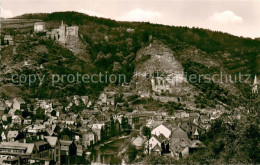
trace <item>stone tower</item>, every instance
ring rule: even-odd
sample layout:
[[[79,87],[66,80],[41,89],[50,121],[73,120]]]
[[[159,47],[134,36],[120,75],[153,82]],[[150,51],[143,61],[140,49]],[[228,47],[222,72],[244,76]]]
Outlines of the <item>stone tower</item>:
[[[59,42],[65,44],[66,42],[66,29],[67,29],[65,24],[63,22],[63,20],[59,28],[59,37],[58,38]]]
[[[253,95],[258,94],[258,82],[256,74],[254,80],[254,81],[252,89],[252,93]]]

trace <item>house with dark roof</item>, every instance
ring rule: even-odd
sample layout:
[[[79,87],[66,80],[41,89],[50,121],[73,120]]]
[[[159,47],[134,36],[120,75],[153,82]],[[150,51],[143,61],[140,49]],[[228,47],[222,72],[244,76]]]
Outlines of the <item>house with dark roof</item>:
[[[178,158],[182,156],[183,157],[188,155],[189,154],[189,150],[190,140],[188,137],[188,134],[182,129],[178,127],[172,133],[170,140],[170,149],[172,156],[174,156]]]
[[[38,141],[34,143],[36,148],[36,154],[38,158],[51,159],[51,149],[49,143],[46,141],[40,140],[42,141]]]
[[[61,156],[72,156],[76,155],[76,146],[74,142],[73,141],[61,140],[60,139],[61,151]]]
[[[69,163],[69,159],[71,156],[75,156],[77,154],[77,150],[76,145],[73,141],[61,140],[60,139],[61,151],[61,164],[67,164]]]
[[[49,143],[51,152],[52,154],[51,153],[51,158],[56,164],[60,164],[60,150],[61,146],[59,141],[58,138],[59,137],[49,136],[45,136],[44,139]]]
[[[171,144],[172,144],[179,141],[189,141],[188,135],[184,130],[179,127],[175,129],[172,133],[170,140]]]

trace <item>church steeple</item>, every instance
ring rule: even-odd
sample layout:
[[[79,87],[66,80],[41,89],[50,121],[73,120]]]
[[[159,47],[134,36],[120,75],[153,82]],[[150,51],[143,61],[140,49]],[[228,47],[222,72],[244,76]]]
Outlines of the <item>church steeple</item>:
[[[258,82],[256,74],[255,76],[252,90],[252,94],[258,94]]]

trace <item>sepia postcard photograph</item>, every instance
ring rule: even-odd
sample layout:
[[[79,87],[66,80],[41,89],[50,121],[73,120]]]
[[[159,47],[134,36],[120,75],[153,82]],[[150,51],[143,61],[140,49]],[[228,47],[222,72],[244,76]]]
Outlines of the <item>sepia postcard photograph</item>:
[[[260,4],[260,0],[0,0],[0,165],[136,165],[235,164],[260,164]]]

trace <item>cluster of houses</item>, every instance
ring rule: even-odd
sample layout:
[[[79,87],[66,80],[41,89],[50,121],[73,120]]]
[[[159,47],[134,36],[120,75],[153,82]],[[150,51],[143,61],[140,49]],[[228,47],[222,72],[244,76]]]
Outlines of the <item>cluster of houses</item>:
[[[132,112],[122,111],[116,114],[113,110],[116,108],[115,101],[115,93],[107,92],[103,92],[97,100],[92,100],[87,96],[76,96],[67,97],[67,104],[63,105],[55,100],[44,100],[36,99],[29,103],[25,101],[20,97],[6,100],[2,99],[0,102],[1,126],[0,161],[4,164],[13,164],[22,162],[26,162],[30,164],[42,162],[49,164],[54,163],[58,164],[68,162],[73,155],[84,156],[82,151],[90,151],[96,144],[100,144],[105,140],[109,140],[111,137],[118,136],[123,132],[131,130],[139,130],[145,126],[150,128],[152,136],[148,139],[141,134],[133,139],[132,143],[138,148],[143,145],[147,146],[144,152],[149,153],[155,152],[161,154],[186,155],[193,150],[200,148],[204,146],[199,140],[199,136],[205,132],[210,126],[210,122],[221,115],[219,111],[214,111],[210,114],[189,113],[184,111],[176,111],[171,117],[165,112],[135,110]],[[74,133],[73,136],[63,136],[62,133],[66,129]],[[75,112],[76,107],[83,107],[84,109]],[[39,112],[42,116],[40,119],[36,117]],[[25,115],[29,113],[32,115]]]
[[[36,163],[55,164],[60,164],[69,163],[71,156],[83,156],[83,150],[90,150],[96,144],[111,137],[119,135],[123,131],[128,130],[128,120],[124,115],[107,113],[102,113],[98,110],[85,109],[79,112],[72,111],[77,107],[82,106],[86,108],[92,106],[92,102],[88,96],[76,96],[68,97],[68,105],[63,107],[59,102],[52,100],[45,100],[35,99],[32,104],[27,102],[20,97],[6,100],[1,99],[0,103],[1,123],[0,163],[1,164],[21,164],[25,163],[32,164]],[[73,136],[64,137],[62,133],[66,129],[73,132]],[[42,117],[39,120],[38,118],[39,112]],[[32,115],[25,115],[30,113]],[[61,134],[60,138],[57,137]]]
[[[184,157],[188,155],[196,150],[201,149],[205,147],[203,143],[199,140],[200,136],[206,132],[210,127],[210,123],[221,115],[221,113],[217,111],[213,111],[212,115],[206,114],[202,115],[199,113],[193,112],[189,113],[182,111],[177,112],[171,116],[168,116],[166,113],[150,112],[134,112],[129,119],[134,127],[140,126],[138,128],[148,127],[151,131],[151,137],[147,137],[142,134],[142,132],[135,137],[132,138],[131,143],[138,149],[143,149],[145,153],[149,154],[154,153],[161,155],[167,154],[175,157],[176,158]]]

